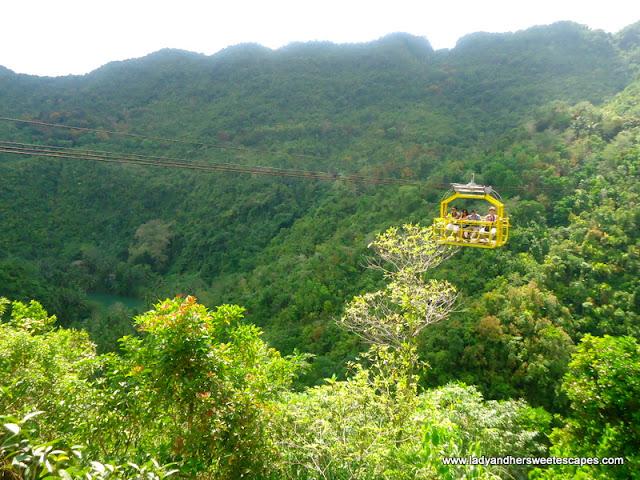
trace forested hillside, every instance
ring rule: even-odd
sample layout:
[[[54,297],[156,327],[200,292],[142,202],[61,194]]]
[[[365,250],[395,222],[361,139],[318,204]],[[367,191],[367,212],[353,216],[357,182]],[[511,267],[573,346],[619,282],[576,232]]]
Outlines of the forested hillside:
[[[274,51],[255,45],[238,45],[210,57],[167,49],[140,59],[112,63],[84,76],[38,78],[0,69],[0,296],[19,302],[7,309],[6,345],[17,345],[38,334],[56,356],[58,373],[81,358],[116,352],[120,356],[98,361],[108,383],[126,380],[148,396],[170,366],[156,365],[139,377],[117,377],[154,357],[175,332],[157,327],[164,309],[210,318],[215,332],[197,342],[226,342],[238,351],[215,350],[221,365],[193,373],[211,393],[210,372],[225,369],[229,395],[242,406],[223,415],[236,429],[244,411],[259,442],[238,436],[238,445],[267,465],[275,451],[285,452],[288,473],[259,471],[266,478],[323,478],[290,438],[274,434],[259,405],[275,402],[282,413],[279,426],[297,424],[315,459],[353,457],[352,444],[340,448],[313,444],[313,419],[341,403],[358,412],[358,399],[385,390],[407,411],[400,422],[381,396],[372,408],[390,430],[387,447],[402,435],[407,422],[422,422],[434,442],[364,457],[359,471],[337,470],[334,478],[396,478],[404,463],[432,465],[438,455],[553,455],[628,458],[625,468],[579,469],[588,478],[630,478],[640,435],[637,413],[640,322],[640,82],[640,23],[613,35],[565,22],[509,34],[476,33],[461,39],[455,49],[434,51],[426,40],[399,33],[362,45],[296,44]],[[509,244],[497,250],[464,248],[425,275],[428,280],[453,284],[460,300],[447,318],[417,334],[408,360],[382,368],[387,351],[368,351],[370,361],[348,376],[349,364],[368,348],[338,324],[353,297],[384,288],[389,279],[378,270],[366,268],[369,244],[388,228],[409,223],[429,225],[450,182],[468,182],[474,173],[476,182],[491,185],[502,195],[513,227]],[[183,456],[170,454],[180,448],[152,442],[157,432],[178,432],[158,417],[149,431],[135,430],[130,445],[117,451],[118,461],[140,451],[204,472],[204,450],[229,452],[212,437]],[[204,162],[224,167],[218,171],[101,162],[25,153],[36,144],[117,158]],[[166,383],[167,394],[153,408],[188,402],[186,441],[198,437],[203,405],[189,404],[188,391]],[[145,423],[144,408],[129,414],[103,399],[111,387],[104,384],[89,393],[97,411],[122,412],[108,427]],[[478,469],[477,474],[558,479],[577,472],[561,466],[540,471]],[[235,309],[212,313],[222,303],[245,307],[244,321],[265,331],[261,341],[255,331],[232,327],[240,316]],[[137,307],[97,304],[96,293],[132,301]],[[461,478],[458,469],[439,473],[426,469],[413,478]],[[330,180],[281,176],[278,172],[325,172]],[[478,421],[478,431],[447,430],[447,425],[463,425],[465,414]],[[487,440],[495,428],[518,430],[520,437]],[[592,379],[598,362],[609,366],[606,386]],[[18,394],[5,387],[14,399],[0,406],[19,416]],[[10,360],[0,356],[0,375],[16,375]],[[32,298],[40,302],[48,313],[20,310]],[[84,382],[92,376],[74,366],[70,382]],[[497,409],[508,427],[486,420],[490,408]],[[88,338],[65,339],[70,327],[87,330]],[[48,414],[51,438],[66,429]],[[41,319],[48,328],[24,328],[30,317]],[[376,438],[364,422],[349,431]],[[385,383],[400,378],[409,385],[405,391]],[[68,358],[60,353],[66,341],[76,342]],[[594,405],[587,401],[604,393],[619,392]],[[250,359],[236,353],[249,345],[256,355]],[[94,425],[72,440],[85,443]],[[251,174],[229,172],[229,167],[259,170]],[[55,315],[59,330],[50,330],[49,315]],[[274,451],[264,432],[280,440]],[[263,467],[233,464],[254,473]],[[453,406],[446,419],[439,416],[447,404]],[[389,469],[383,475],[372,466],[379,463]],[[48,406],[57,412],[53,393]],[[553,425],[547,412],[559,415]]]

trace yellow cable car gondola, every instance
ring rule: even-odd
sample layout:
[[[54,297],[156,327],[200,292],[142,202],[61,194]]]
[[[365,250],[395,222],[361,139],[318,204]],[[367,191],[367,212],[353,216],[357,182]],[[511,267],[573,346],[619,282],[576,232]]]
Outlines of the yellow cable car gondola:
[[[454,192],[441,202],[440,217],[434,219],[433,228],[437,243],[443,244],[483,248],[496,248],[507,243],[510,223],[509,218],[504,215],[504,207],[499,195],[492,187],[475,184],[472,176],[472,181],[467,184],[451,184]],[[468,200],[474,205],[479,202],[488,202],[488,213],[483,216],[477,215],[475,219],[463,218],[455,213],[449,212],[449,204],[460,199]]]

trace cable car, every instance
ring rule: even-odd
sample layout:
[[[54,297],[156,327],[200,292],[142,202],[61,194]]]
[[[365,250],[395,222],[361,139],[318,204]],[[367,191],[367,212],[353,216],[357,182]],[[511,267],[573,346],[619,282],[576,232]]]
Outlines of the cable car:
[[[496,248],[507,243],[510,223],[509,218],[504,215],[504,206],[498,193],[490,186],[476,185],[473,176],[471,182],[467,184],[451,184],[453,192],[449,191],[446,198],[441,202],[440,211],[440,217],[435,219],[432,227],[435,235],[436,241],[441,244],[483,248]],[[449,211],[449,205],[458,200],[467,200],[465,203],[477,208],[481,220],[472,220],[460,218],[454,218]],[[488,210],[488,213],[481,211],[481,205]]]

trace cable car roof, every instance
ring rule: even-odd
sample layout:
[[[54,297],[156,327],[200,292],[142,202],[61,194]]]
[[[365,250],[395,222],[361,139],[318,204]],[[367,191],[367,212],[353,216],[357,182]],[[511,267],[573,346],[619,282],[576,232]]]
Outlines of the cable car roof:
[[[487,195],[491,195],[497,198],[500,198],[499,194],[490,186],[479,185],[475,183],[474,179],[475,175],[473,173],[471,181],[467,184],[451,183],[451,186],[456,193],[464,194]]]

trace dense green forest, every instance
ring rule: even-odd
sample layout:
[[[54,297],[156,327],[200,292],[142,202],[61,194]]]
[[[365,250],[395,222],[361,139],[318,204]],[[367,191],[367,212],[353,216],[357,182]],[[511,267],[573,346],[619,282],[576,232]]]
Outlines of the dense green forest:
[[[19,75],[0,67],[0,294],[4,323],[0,325],[0,475],[118,478],[181,476],[192,478],[532,478],[637,479],[640,428],[640,22],[612,35],[566,21],[510,34],[477,33],[462,38],[454,49],[434,51],[425,39],[399,33],[359,45],[295,44],[274,51],[249,43],[209,56],[167,49],[140,59],[111,63],[87,75],[51,78]],[[513,227],[507,246],[494,250],[466,248],[444,254],[433,244],[428,228],[451,181],[467,183],[473,177],[501,193]],[[445,466],[442,457],[506,457],[625,458],[624,465]],[[416,241],[449,258],[423,269],[394,272],[374,259],[395,236],[408,240],[399,250],[413,253]],[[414,323],[445,289],[456,294],[443,319],[418,330]],[[128,160],[126,164],[33,153],[35,146]],[[222,167],[218,171],[132,164],[135,158],[166,162],[197,162]],[[410,335],[386,344],[370,333],[385,324]],[[374,298],[394,306],[375,324],[380,309],[358,316]],[[330,180],[282,175],[277,172],[323,172]]]

